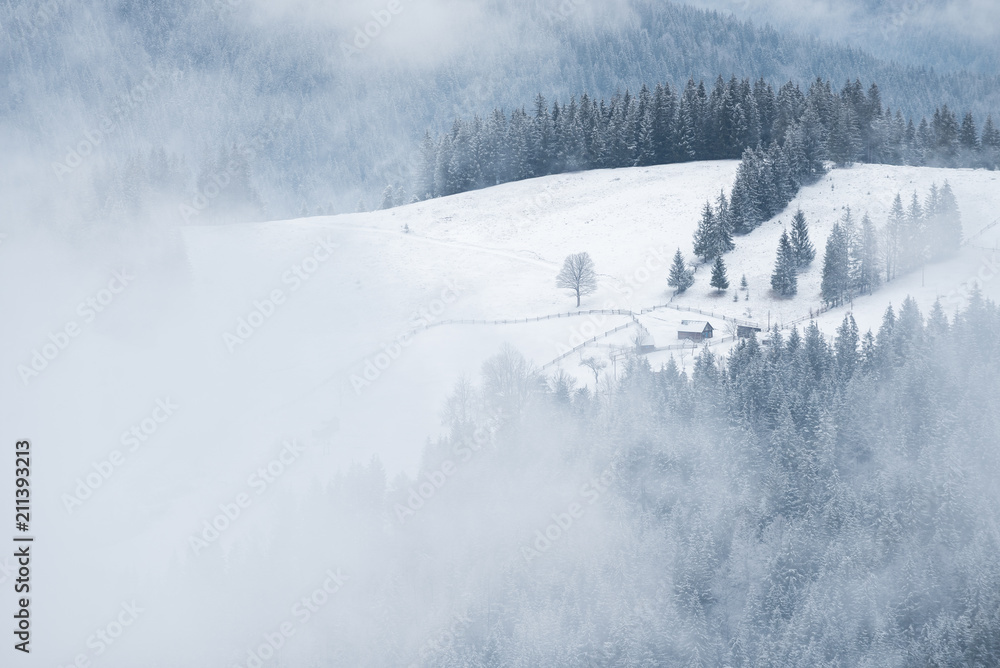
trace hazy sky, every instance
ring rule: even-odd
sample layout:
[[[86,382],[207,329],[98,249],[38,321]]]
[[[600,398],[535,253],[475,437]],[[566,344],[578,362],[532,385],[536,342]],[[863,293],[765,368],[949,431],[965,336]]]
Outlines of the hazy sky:
[[[996,46],[993,42],[1000,34],[1000,2],[993,0],[690,0],[686,4],[733,13],[740,17],[769,22],[780,28],[790,28],[832,40],[845,41],[883,56],[890,55],[893,48],[899,47],[898,57],[902,59],[927,56],[927,44],[914,44],[912,38],[918,35],[931,35],[951,42],[952,50],[972,48],[965,56],[963,64],[972,63],[983,56],[973,50],[984,47],[991,48],[995,58]],[[952,58],[961,58],[956,53],[950,53]]]

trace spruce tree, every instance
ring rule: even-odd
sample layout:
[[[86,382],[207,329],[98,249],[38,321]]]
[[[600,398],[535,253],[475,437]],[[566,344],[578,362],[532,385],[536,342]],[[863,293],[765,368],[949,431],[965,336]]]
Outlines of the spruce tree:
[[[886,281],[891,281],[897,274],[900,252],[901,240],[905,225],[906,217],[900,194],[897,193],[892,206],[886,226],[883,232],[883,252],[885,263]]]
[[[938,229],[936,254],[941,257],[948,257],[959,250],[962,240],[962,223],[960,213],[956,199],[948,181],[945,181],[944,185],[940,191],[937,203],[937,219]]]
[[[838,328],[834,346],[836,355],[836,360],[841,382],[846,382],[852,377],[860,360],[859,349],[859,331],[853,315],[848,313],[843,320],[842,325]]]
[[[866,212],[863,218],[855,249],[857,255],[856,268],[853,284],[854,290],[858,292],[871,294],[881,283],[881,269],[877,235],[874,225]]]
[[[733,239],[733,222],[728,201],[724,192],[720,192],[715,211],[715,228],[713,236],[716,253],[721,255],[734,249],[735,245]]]
[[[792,231],[790,237],[790,241],[797,268],[803,268],[811,264],[815,257],[815,249],[808,235],[808,226],[803,212],[799,209],[793,218],[792,225]]]
[[[694,282],[694,278],[692,272],[688,270],[679,247],[675,254],[670,270],[668,281],[668,285],[675,288],[677,294],[685,292]]]
[[[783,297],[794,296],[797,292],[797,262],[791,242],[787,231],[783,231],[779,243],[774,271],[771,278],[772,291]]]
[[[911,203],[904,222],[904,227],[901,240],[902,254],[902,266],[903,270],[909,270],[921,265],[925,261],[927,248],[926,239],[925,212],[918,199],[916,192],[914,192],[911,199]]]
[[[991,114],[987,119],[984,125],[981,139],[982,165],[989,169],[996,169],[1000,168],[1000,129],[995,128]]]
[[[712,270],[712,274],[710,283],[711,287],[716,288],[718,292],[728,289],[729,284],[726,267],[721,256],[716,258],[716,260]]]
[[[844,229],[838,221],[834,226],[826,245],[821,290],[823,300],[830,305],[836,305],[841,303],[847,291],[849,283],[849,239]]]
[[[694,240],[694,253],[706,263],[717,256],[716,229],[715,214],[710,202],[706,202],[699,225],[695,233]]]

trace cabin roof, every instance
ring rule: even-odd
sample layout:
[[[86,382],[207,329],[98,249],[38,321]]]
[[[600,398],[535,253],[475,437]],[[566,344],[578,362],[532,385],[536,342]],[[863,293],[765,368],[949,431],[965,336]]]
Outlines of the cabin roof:
[[[703,333],[704,331],[713,329],[709,322],[705,321],[682,320],[681,324],[682,326],[680,331],[687,332],[692,332]]]

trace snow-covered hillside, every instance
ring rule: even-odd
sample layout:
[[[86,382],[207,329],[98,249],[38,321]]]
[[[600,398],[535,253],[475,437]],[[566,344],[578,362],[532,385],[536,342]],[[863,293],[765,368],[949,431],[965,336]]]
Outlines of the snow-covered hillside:
[[[792,323],[818,311],[823,246],[834,222],[850,207],[858,220],[866,212],[881,226],[896,193],[924,197],[932,183],[951,182],[961,208],[967,237],[1000,216],[999,176],[994,172],[861,165],[836,171],[801,192],[785,213],[737,241],[737,249],[726,256],[732,288],[721,295],[709,286],[709,267],[699,267],[695,287],[674,299],[666,283],[667,265],[678,247],[692,263],[691,238],[704,202],[731,186],[737,162],[715,162],[551,176],[378,212],[233,227],[191,229],[184,234],[197,292],[214,303],[250,305],[316,239],[328,237],[341,244],[331,261],[274,324],[237,354],[285,361],[284,370],[273,370],[295,389],[288,401],[317,406],[313,424],[325,410],[339,426],[337,452],[361,459],[377,453],[392,470],[413,468],[421,439],[436,433],[439,411],[446,394],[461,375],[475,375],[483,361],[508,341],[540,367],[585,340],[630,322],[627,316],[599,314],[534,323],[489,325],[447,324],[415,333],[409,345],[393,346],[420,321],[521,319],[575,311],[573,300],[553,280],[565,255],[586,250],[593,257],[601,280],[598,292],[585,298],[580,310],[625,309],[636,311],[665,303],[760,323]],[[872,296],[856,299],[852,307],[861,329],[876,328],[887,305],[913,295],[926,310],[939,297],[950,312],[960,304],[971,280],[995,274],[990,252],[966,247],[958,258],[897,279]],[[798,297],[789,300],[771,297],[769,282],[780,234],[799,206],[806,215],[819,257],[801,277]],[[724,319],[666,308],[638,316],[658,347],[678,345],[676,331],[683,318],[708,319],[723,338],[732,330]],[[580,365],[581,357],[607,358],[612,373],[611,346],[629,347],[635,330],[626,329],[557,364],[581,382],[593,385],[592,371]],[[654,366],[674,355],[688,369],[696,348],[650,354]],[[819,323],[830,335],[851,306],[822,314]],[[731,300],[743,274],[749,279],[749,299]],[[993,246],[1000,235],[996,227],[977,239],[976,246]],[[253,272],[233,272],[231,258],[241,258]],[[985,281],[986,294],[1000,295],[1000,287]],[[454,301],[438,300],[451,284]],[[229,306],[229,322],[240,313]]]
[[[242,494],[269,496],[218,539],[222,557],[259,523],[279,522],[303,493],[352,463],[380,457],[389,474],[415,470],[425,441],[437,435],[443,402],[459,377],[476,375],[482,363],[508,341],[540,367],[585,339],[633,322],[628,315],[597,314],[513,324],[435,324],[447,320],[523,319],[575,311],[575,301],[554,283],[565,255],[586,250],[594,259],[601,279],[598,292],[585,298],[581,308],[639,310],[670,301],[666,267],[677,247],[691,260],[691,240],[704,202],[732,185],[737,162],[714,162],[551,176],[378,212],[255,224],[185,228],[146,245],[122,244],[114,253],[53,247],[52,240],[10,235],[0,246],[0,275],[5,291],[3,405],[31,426],[38,453],[38,531],[50,544],[38,557],[40,571],[60,560],[42,594],[40,625],[65,630],[94,615],[85,602],[113,600],[109,575],[124,598],[138,583],[156,582],[174,566],[187,569],[177,597],[149,604],[149,638],[192,637],[205,632],[201,613],[183,615],[183,589],[203,586],[210,573],[189,541],[210,517]],[[818,308],[822,249],[831,227],[847,206],[882,225],[895,193],[924,195],[934,181],[952,183],[968,237],[1000,217],[1000,175],[994,172],[874,166],[835,171],[801,192],[785,213],[737,241],[737,249],[726,256],[732,288],[721,296],[708,286],[708,268],[699,268],[696,284],[672,305],[751,321],[789,323]],[[985,233],[955,259],[900,278],[852,305],[861,330],[877,327],[885,306],[913,294],[925,309],[938,297],[952,313],[978,276],[988,297],[1000,298],[1000,256],[983,249],[1000,242],[1000,225]],[[798,206],[805,212],[819,256],[791,301],[771,298],[768,289],[778,238]],[[637,316],[659,347],[673,344],[686,311],[666,308]],[[68,662],[87,647],[88,630],[77,637],[52,638],[42,651],[54,662]],[[602,359],[631,343],[632,326],[583,351]],[[555,365],[593,387],[594,377],[575,352]],[[674,356],[690,369],[692,350],[653,352],[654,366]],[[849,309],[841,307],[819,317],[830,334]],[[749,279],[749,300],[731,301],[742,273]],[[200,658],[222,666],[232,647],[218,647],[219,656]],[[107,658],[106,665],[129,665],[125,650]],[[213,615],[238,610],[241,601],[229,598]],[[728,332],[725,319],[708,315],[722,337]],[[64,590],[77,591],[70,604],[57,605]],[[303,449],[290,454],[282,443],[295,439]],[[141,627],[122,643],[142,643]],[[178,665],[179,649],[162,665]],[[73,553],[73,565],[56,555]],[[100,394],[88,390],[102,378]]]

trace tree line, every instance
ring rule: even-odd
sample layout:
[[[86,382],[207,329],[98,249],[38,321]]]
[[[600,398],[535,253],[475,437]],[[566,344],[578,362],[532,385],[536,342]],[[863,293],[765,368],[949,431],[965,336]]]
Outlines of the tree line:
[[[824,257],[821,293],[825,303],[835,306],[861,294],[870,294],[884,282],[891,281],[897,276],[922,267],[928,262],[945,259],[954,255],[961,245],[962,235],[961,215],[954,195],[947,181],[941,189],[933,184],[922,204],[915,191],[905,208],[901,195],[897,193],[885,224],[878,229],[866,212],[858,226],[850,207],[834,226],[827,241]]]
[[[791,80],[776,91],[763,78],[756,80],[718,77],[711,88],[690,78],[680,89],[664,83],[598,100],[585,93],[566,102],[549,102],[539,93],[530,111],[496,109],[485,118],[456,119],[449,131],[435,138],[427,131],[420,147],[420,162],[412,189],[416,200],[442,196],[528,178],[587,169],[657,165],[697,160],[744,159],[731,204],[736,218],[734,232],[746,233],[781,209],[799,187],[823,174],[826,160],[844,166],[859,162],[901,165],[1000,168],[1000,132],[989,115],[980,132],[971,111],[960,118],[944,104],[929,119],[905,119],[900,111],[884,107],[878,84],[872,83],[866,90],[858,79],[836,92],[830,82],[817,78],[805,92]],[[762,188],[754,190],[754,181],[763,181]]]

